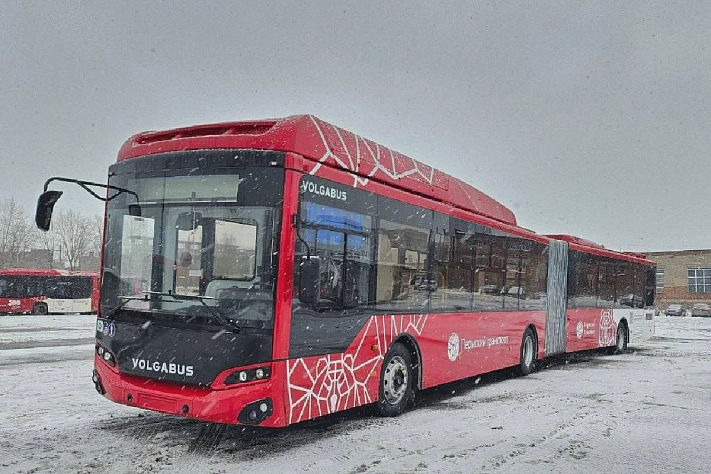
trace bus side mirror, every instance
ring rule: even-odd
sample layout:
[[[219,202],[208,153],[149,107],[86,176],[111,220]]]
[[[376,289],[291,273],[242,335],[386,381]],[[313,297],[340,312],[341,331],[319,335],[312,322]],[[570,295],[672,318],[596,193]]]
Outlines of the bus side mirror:
[[[35,217],[35,223],[37,227],[45,232],[49,230],[54,206],[63,193],[62,191],[45,191],[38,199]]]
[[[138,204],[131,204],[128,206],[129,214],[130,216],[139,217],[141,217],[141,206]]]
[[[299,270],[299,301],[306,304],[312,304],[316,302],[318,298],[319,268],[319,261],[316,259],[305,259],[300,263]]]

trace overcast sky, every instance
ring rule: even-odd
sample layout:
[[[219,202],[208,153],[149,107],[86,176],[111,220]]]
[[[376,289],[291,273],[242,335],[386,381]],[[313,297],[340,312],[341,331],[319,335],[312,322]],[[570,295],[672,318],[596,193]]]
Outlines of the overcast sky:
[[[610,248],[639,251],[711,248],[711,161],[711,2],[634,1],[536,2],[439,2],[237,1],[187,3],[132,1],[65,1],[57,2],[3,1],[0,5],[0,79],[2,102],[0,198],[15,196],[31,213],[45,178],[55,175],[102,181],[122,142],[136,132],[194,124],[310,113],[461,178],[512,208],[521,225],[541,233],[569,233],[600,242]],[[103,206],[78,189],[62,185],[66,193],[57,209],[73,207],[85,212],[102,212]]]

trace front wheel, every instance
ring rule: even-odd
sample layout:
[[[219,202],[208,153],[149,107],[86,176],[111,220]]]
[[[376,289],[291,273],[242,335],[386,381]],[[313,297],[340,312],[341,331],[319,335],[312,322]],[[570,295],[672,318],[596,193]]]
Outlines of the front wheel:
[[[519,370],[522,375],[527,375],[534,371],[537,351],[537,344],[535,334],[529,326],[526,330],[523,336],[520,353],[520,361]]]
[[[36,315],[47,315],[48,313],[48,309],[47,304],[43,303],[36,303],[33,308],[33,314]]]
[[[382,416],[394,416],[398,415],[404,411],[408,403],[413,399],[414,395],[412,386],[413,380],[413,371],[410,354],[406,347],[400,343],[394,343],[386,353],[381,370],[380,379],[379,398],[377,404],[377,411]]]

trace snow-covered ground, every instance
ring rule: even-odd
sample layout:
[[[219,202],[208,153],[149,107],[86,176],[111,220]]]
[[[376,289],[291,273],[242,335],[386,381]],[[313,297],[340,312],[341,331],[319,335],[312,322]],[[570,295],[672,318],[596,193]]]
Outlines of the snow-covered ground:
[[[612,356],[590,353],[549,362],[545,369],[521,379],[506,371],[420,393],[417,408],[393,419],[376,418],[363,409],[274,431],[210,425],[113,404],[96,393],[91,382],[94,317],[69,315],[65,316],[0,316],[0,473],[93,473],[176,472],[193,473],[409,473],[430,472],[453,473],[532,473],[711,472],[711,452],[708,448],[708,428],[711,424],[711,319],[659,317],[655,338],[623,355]]]

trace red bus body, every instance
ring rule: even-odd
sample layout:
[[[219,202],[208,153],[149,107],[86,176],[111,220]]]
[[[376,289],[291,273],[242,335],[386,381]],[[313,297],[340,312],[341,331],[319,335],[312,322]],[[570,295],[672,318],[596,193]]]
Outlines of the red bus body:
[[[0,270],[0,313],[11,314],[25,314],[30,313],[39,314],[86,313],[96,313],[98,308],[99,294],[99,278],[96,272],[71,271],[52,269],[35,269],[13,268]],[[10,295],[6,293],[7,288],[3,286],[3,281],[11,280],[23,283],[21,292]],[[61,291],[62,286],[74,289],[69,291]],[[77,283],[83,287],[78,290]],[[64,294],[52,294],[58,293],[57,289]]]
[[[212,422],[279,427],[379,401],[381,371],[386,354],[396,340],[407,347],[416,363],[415,389],[423,389],[519,364],[522,356],[522,338],[528,328],[536,333],[536,360],[558,353],[615,346],[618,327],[626,327],[629,342],[644,340],[653,333],[653,312],[641,307],[633,295],[629,308],[600,306],[600,295],[581,296],[576,304],[569,293],[562,323],[565,331],[562,349],[547,349],[547,307],[497,311],[418,312],[382,313],[369,316],[344,350],[293,357],[292,314],[298,291],[294,277],[295,255],[298,238],[293,222],[299,211],[300,182],[308,176],[328,181],[340,189],[362,190],[380,198],[386,198],[481,227],[533,245],[547,246],[556,241],[596,269],[589,287],[601,291],[605,265],[634,265],[643,270],[653,269],[653,263],[637,255],[614,252],[581,239],[565,236],[547,237],[518,227],[513,213],[503,205],[456,178],[311,116],[297,116],[284,119],[205,125],[136,135],[125,143],[118,154],[118,163],[165,153],[190,150],[271,150],[285,153],[285,170],[271,359],[265,363],[225,368],[207,386],[178,383],[125,373],[97,352],[94,379],[98,391],[114,402]],[[471,300],[487,298],[486,291],[508,303],[515,288],[521,301],[541,301],[521,295],[521,288],[486,285],[492,288],[470,288]],[[258,368],[269,371],[269,378],[237,384],[226,383],[233,374]],[[252,405],[268,398],[270,415],[254,424],[241,417]],[[110,321],[100,314],[98,331],[105,333]],[[317,187],[317,193],[338,197],[340,191]],[[161,362],[146,361],[147,370],[161,371]],[[109,353],[101,344],[108,339],[97,339],[98,348]],[[594,299],[599,303],[585,307],[586,301]]]

